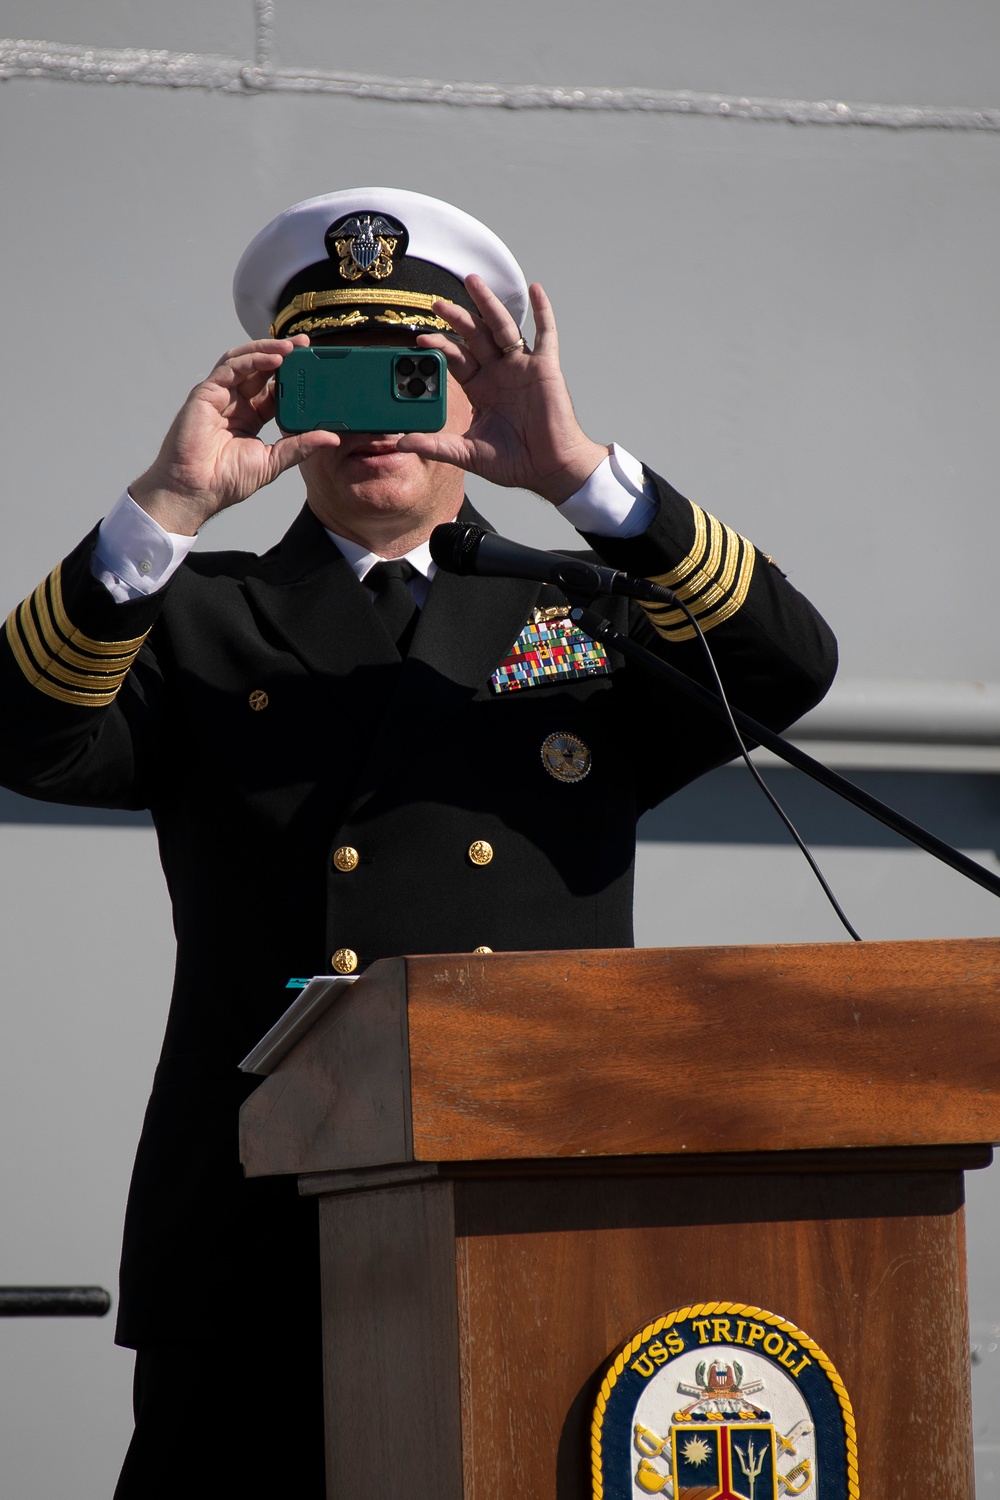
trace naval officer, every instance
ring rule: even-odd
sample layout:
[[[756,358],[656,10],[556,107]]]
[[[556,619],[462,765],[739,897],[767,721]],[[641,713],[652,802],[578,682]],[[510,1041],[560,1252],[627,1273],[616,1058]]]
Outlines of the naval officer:
[[[323,1495],[315,1212],[288,1181],[244,1181],[238,1164],[237,1109],[252,1085],[235,1065],[284,1009],[290,975],[359,972],[376,958],[400,953],[630,945],[635,822],[641,813],[734,752],[721,723],[608,654],[571,624],[564,596],[547,584],[437,574],[426,544],[435,524],[475,516],[463,497],[465,471],[543,496],[605,561],[680,591],[706,632],[731,699],[776,729],[796,720],[826,692],[836,661],[829,629],[768,557],[625,450],[582,432],[562,379],[552,307],[495,234],[459,209],[415,193],[369,187],[319,196],[282,213],[250,244],[235,274],[236,309],[247,335],[190,393],[154,461],[88,537],[8,617],[0,661],[7,711],[0,737],[0,772],[6,786],[51,800],[153,810],[179,940],[173,997],[132,1181],[123,1252],[118,1340],[136,1349],[136,1427],[117,1495]],[[311,341],[440,349],[448,364],[448,418],[441,433],[404,435],[314,432],[263,443],[258,435],[274,413],[274,375],[293,348]],[[286,536],[263,557],[193,548],[203,523],[297,464],[306,504]],[[680,612],[610,599],[601,604],[614,623],[700,680],[706,672],[691,627]],[[531,303],[534,346],[521,335]]]

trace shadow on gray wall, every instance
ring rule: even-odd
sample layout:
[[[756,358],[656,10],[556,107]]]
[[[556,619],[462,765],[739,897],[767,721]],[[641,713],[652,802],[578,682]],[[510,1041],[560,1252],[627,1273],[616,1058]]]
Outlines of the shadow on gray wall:
[[[121,827],[152,827],[149,813],[145,811],[114,810],[86,807],[76,807],[29,799],[0,787],[0,824],[15,825]]]
[[[988,774],[876,770],[845,771],[848,779],[958,848],[1000,850],[1000,776]],[[645,816],[639,824],[639,837],[647,841],[771,845],[791,843],[788,833],[743,766],[726,766],[703,777]],[[862,848],[908,847],[906,840],[794,770],[779,768],[764,771],[765,779],[808,844]]]
[[[701,778],[640,820],[639,838],[651,842],[775,845],[790,843],[788,834],[743,767],[728,765]],[[958,848],[1000,850],[1000,777],[988,774],[867,770],[846,773],[851,780]],[[905,847],[905,840],[791,769],[769,769],[765,778],[808,844],[866,848]],[[31,800],[0,788],[0,823],[70,826],[149,827],[149,813],[63,806]]]

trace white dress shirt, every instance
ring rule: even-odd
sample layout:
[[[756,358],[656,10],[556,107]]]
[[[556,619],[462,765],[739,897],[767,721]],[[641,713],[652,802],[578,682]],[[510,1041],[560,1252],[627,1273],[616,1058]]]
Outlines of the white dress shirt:
[[[124,492],[101,524],[92,560],[92,571],[118,602],[125,602],[155,593],[166,584],[194,546],[198,538],[168,533]],[[655,493],[638,460],[617,445],[575,494],[557,508],[576,530],[607,537],[630,537],[644,533],[657,508]],[[418,606],[422,606],[436,571],[427,542],[405,555],[416,571],[408,585]],[[372,567],[383,558],[327,529],[327,533],[362,583]]]

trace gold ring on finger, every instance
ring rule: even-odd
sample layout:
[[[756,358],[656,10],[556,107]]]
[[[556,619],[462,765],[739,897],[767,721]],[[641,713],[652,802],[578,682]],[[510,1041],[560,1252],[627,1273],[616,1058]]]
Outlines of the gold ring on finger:
[[[526,348],[525,338],[520,337],[517,341],[501,348],[500,352],[502,356],[515,352],[522,351]]]

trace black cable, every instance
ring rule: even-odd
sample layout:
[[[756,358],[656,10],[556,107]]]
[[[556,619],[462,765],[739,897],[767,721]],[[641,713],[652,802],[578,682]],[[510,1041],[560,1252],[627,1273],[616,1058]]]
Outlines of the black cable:
[[[1000,898],[1000,877],[805,752],[741,710],[730,708],[709,647],[697,621],[674,592],[648,580],[639,580],[612,569],[543,552],[486,533],[480,527],[455,523],[437,527],[431,536],[431,550],[435,563],[454,573],[523,578],[558,584],[572,603],[571,614],[588,634],[696,701],[708,711],[727,718],[742,755],[757,782],[793,836],[852,939],[860,941],[803,841],[748,757],[740,731],[868,815],[994,895]],[[707,657],[717,690],[703,685],[616,628],[588,605],[597,596],[604,593],[622,595],[642,601],[661,602],[680,610],[689,619]]]
[[[701,626],[688,606],[669,590],[663,588],[663,594],[671,596],[666,601],[683,612],[696,633],[706,659],[729,724],[743,760],[757,784],[792,836],[841,922],[854,941],[863,941],[839,903],[816,860],[779,802],[752,761],[737,725],[709,645]]]
[[[785,761],[899,835],[1000,899],[1000,876],[963,853],[808,754],[740,709],[731,711],[741,731]],[[688,696],[708,711],[722,717],[726,712],[716,692],[697,681],[614,627],[608,619],[586,607],[575,606],[571,614],[585,632]]]
[[[721,705],[741,755],[755,781],[792,836],[841,922],[854,941],[863,941],[844,912],[816,861],[795,827],[751,760],[726,694],[710,648],[699,623],[688,606],[666,587],[647,581],[648,590],[643,597],[649,601],[667,604],[681,611],[690,623],[706,657],[716,691],[708,699]],[[608,620],[602,620],[590,609],[577,606],[572,612],[588,633],[613,645],[622,646],[622,638]],[[656,663],[658,668],[677,675],[696,695],[706,691],[635,643],[642,656]]]

